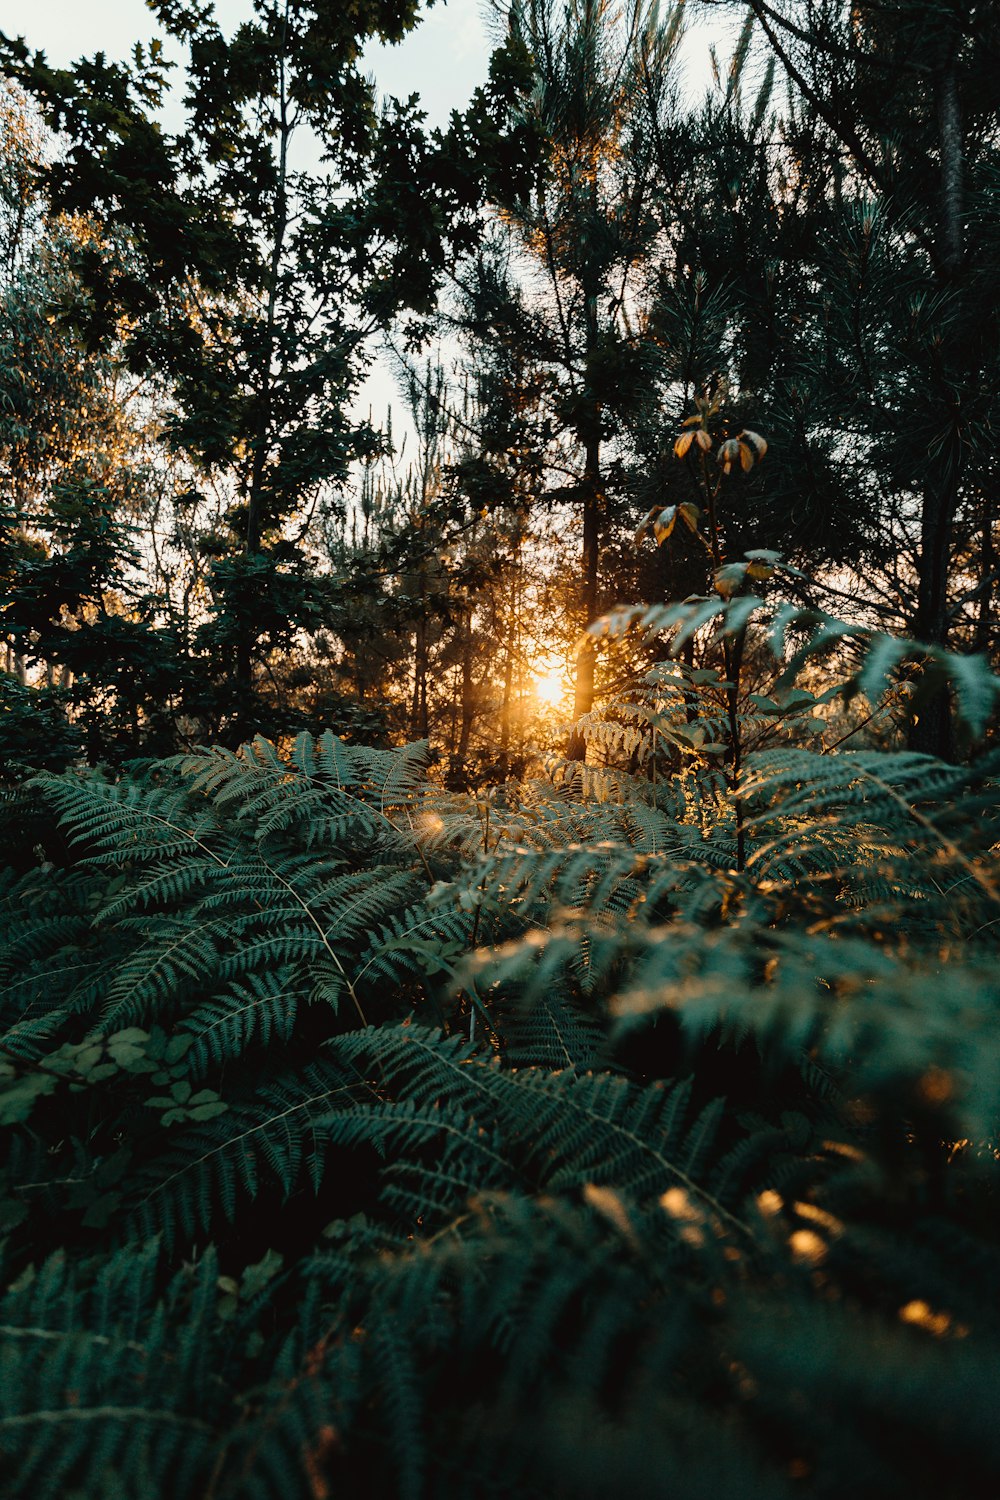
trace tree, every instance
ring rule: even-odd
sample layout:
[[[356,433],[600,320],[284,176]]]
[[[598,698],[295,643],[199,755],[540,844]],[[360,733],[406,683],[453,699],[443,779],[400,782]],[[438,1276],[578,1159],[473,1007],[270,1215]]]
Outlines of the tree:
[[[785,128],[796,161],[809,161],[817,178],[811,209],[824,220],[825,253],[817,259],[817,289],[807,308],[831,417],[850,446],[858,485],[866,471],[873,505],[880,506],[893,608],[918,638],[938,645],[957,637],[981,648],[993,644],[988,623],[998,580],[993,517],[997,462],[989,415],[1000,393],[1000,323],[991,289],[1000,270],[993,226],[997,216],[996,68],[1000,57],[1000,30],[995,6],[939,0],[891,0],[890,4],[812,6],[806,18],[796,6],[749,0],[749,10],[765,43],[786,73],[792,93]],[[914,747],[945,753],[950,745],[948,715],[928,710],[915,725]]]
[[[548,488],[546,499],[573,507],[582,530],[581,573],[573,614],[578,631],[594,621],[601,609],[602,549],[609,522],[604,454],[621,429],[626,410],[641,398],[647,364],[640,300],[644,268],[657,230],[651,214],[651,158],[637,123],[640,100],[648,85],[640,62],[653,58],[657,81],[669,64],[680,29],[675,14],[659,24],[654,11],[634,3],[622,23],[606,0],[580,0],[564,8],[548,0],[528,0],[510,7],[510,36],[529,61],[520,107],[541,145],[545,162],[530,191],[495,199],[508,243],[493,256],[481,255],[467,281],[466,322],[476,338],[492,326],[516,348],[538,384],[537,407],[551,472],[560,469],[562,482]],[[576,660],[575,718],[590,712],[595,693],[595,654],[586,636]],[[584,740],[574,732],[566,753],[573,759],[584,755]],[[636,46],[640,35],[656,44]]]
[[[18,682],[4,681],[4,690],[18,716],[34,701],[40,711],[38,741],[29,751],[33,762],[45,759],[44,744],[51,741],[59,761],[83,738],[91,758],[118,759],[139,749],[139,716],[143,716],[146,747],[169,746],[173,692],[168,641],[157,635],[136,540],[151,478],[149,429],[141,390],[123,368],[124,335],[99,352],[89,348],[73,320],[85,304],[79,268],[85,258],[115,259],[116,248],[90,219],[46,213],[37,186],[49,144],[23,98],[8,89],[0,109],[0,146],[6,166],[5,275],[0,283],[0,557],[6,666]],[[74,725],[56,727],[68,706]]]
[[[24,94],[7,80],[0,82],[0,140],[2,144],[3,172],[0,176],[0,274],[5,285],[9,284],[31,245],[38,222],[40,209],[37,182],[45,157],[45,137],[40,122],[34,117]]]
[[[403,307],[424,316],[432,307],[435,283],[458,244],[471,242],[484,171],[473,166],[477,147],[495,140],[503,118],[503,80],[479,94],[467,118],[427,139],[417,104],[392,104],[382,118],[357,63],[366,37],[398,40],[416,20],[417,0],[368,0],[347,10],[326,0],[258,0],[250,18],[227,41],[210,4],[163,0],[152,7],[163,30],[189,49],[185,129],[169,136],[155,120],[167,79],[160,42],[138,48],[128,67],[98,56],[67,71],[54,70],[20,41],[3,40],[3,59],[72,146],[45,174],[55,209],[94,211],[126,252],[114,266],[94,255],[82,269],[89,295],[84,334],[98,342],[122,315],[133,325],[129,362],[167,384],[170,396],[164,423],[170,445],[195,474],[181,485],[189,531],[199,502],[216,511],[209,492],[227,497],[199,545],[209,559],[206,611],[194,644],[200,661],[189,704],[219,735],[234,740],[259,727],[280,730],[271,682],[277,659],[323,625],[329,592],[317,575],[307,536],[319,503],[340,504],[353,460],[370,452],[376,437],[349,415],[370,334]]]
[[[409,434],[398,452],[372,460],[363,473],[359,505],[350,525],[333,527],[329,538],[339,594],[351,603],[338,612],[336,629],[355,680],[368,692],[384,695],[397,733],[429,740],[434,757],[444,759],[446,780],[457,789],[482,778],[504,780],[513,765],[522,765],[529,718],[525,703],[528,664],[522,618],[533,590],[527,544],[531,505],[516,463],[487,451],[486,428],[497,415],[495,371],[485,347],[480,364],[474,361],[452,382],[440,363],[403,361],[399,372],[416,439],[411,458],[405,463]]]

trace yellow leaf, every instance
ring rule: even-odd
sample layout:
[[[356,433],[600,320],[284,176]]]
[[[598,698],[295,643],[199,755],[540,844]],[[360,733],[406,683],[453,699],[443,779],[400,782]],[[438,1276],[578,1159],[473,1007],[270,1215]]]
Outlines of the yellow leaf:
[[[677,507],[671,506],[661,511],[652,523],[654,535],[658,546],[670,537],[675,525],[677,516]]]
[[[750,447],[742,442],[738,443],[740,461],[744,472],[747,472],[753,467],[754,457]]]
[[[658,507],[653,507],[647,513],[634,534],[633,540],[636,545],[640,544],[643,538],[649,531],[653,519],[658,513]]]
[[[614,1190],[594,1183],[586,1183],[583,1188],[583,1196],[588,1205],[600,1214],[628,1239],[634,1240],[635,1234],[627,1212],[621,1199]]]
[[[699,519],[701,514],[699,507],[690,502],[684,502],[678,508],[678,513],[691,532],[697,532]]]
[[[768,444],[764,438],[759,434],[749,429],[745,429],[739,434],[740,438],[751,444],[756,451],[756,456],[759,462],[764,457],[768,449]]]
[[[763,581],[768,579],[773,576],[774,568],[766,564],[758,562],[752,562],[748,565],[747,572],[747,577],[756,581]]]
[[[898,1315],[901,1321],[924,1329],[936,1337],[941,1337],[949,1331],[952,1320],[948,1313],[943,1311],[935,1312],[924,1300],[912,1300],[900,1308]]]
[[[794,1232],[789,1239],[789,1246],[794,1260],[802,1265],[814,1266],[820,1264],[826,1257],[828,1248],[823,1239],[812,1230],[801,1229]]]
[[[696,1222],[701,1221],[703,1216],[698,1208],[692,1203],[686,1188],[675,1186],[664,1192],[659,1199],[659,1206],[673,1217]]]
[[[701,415],[695,415],[684,420],[681,425],[685,428],[700,425],[702,421]]]
[[[712,440],[710,435],[706,430],[702,429],[695,434],[695,440],[699,448],[703,451],[707,452],[712,447]]]
[[[675,454],[679,459],[683,459],[689,449],[694,438],[694,433],[690,432],[684,432],[675,440],[674,449]]]
[[[749,565],[745,563],[731,563],[723,566],[716,571],[714,577],[714,585],[717,592],[725,599],[730,598],[742,584],[746,577]]]
[[[730,439],[723,443],[717,451],[717,461],[726,474],[730,473],[733,463],[739,459],[739,443],[737,439]]]

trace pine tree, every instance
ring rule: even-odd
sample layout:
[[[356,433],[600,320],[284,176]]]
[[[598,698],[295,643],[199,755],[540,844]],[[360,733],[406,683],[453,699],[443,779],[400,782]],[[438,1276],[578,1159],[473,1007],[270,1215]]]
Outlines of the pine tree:
[[[574,508],[582,531],[580,584],[574,610],[578,628],[594,622],[602,606],[602,551],[609,527],[605,451],[620,428],[624,411],[642,389],[646,364],[640,311],[643,271],[656,228],[650,212],[650,160],[635,125],[644,91],[657,85],[668,64],[679,27],[673,17],[660,28],[653,13],[634,5],[623,20],[603,0],[585,0],[565,8],[535,0],[510,9],[510,35],[529,60],[520,107],[541,146],[545,165],[531,192],[498,200],[507,237],[492,256],[483,255],[468,280],[468,318],[473,330],[496,326],[502,337],[522,350],[525,365],[542,384],[549,462],[561,477],[546,498]],[[575,718],[589,712],[595,695],[595,657],[585,637],[576,662]],[[655,48],[639,48],[636,38],[655,32],[660,41]],[[567,751],[572,758],[583,755],[583,741],[574,733]],[[645,73],[651,57],[657,74],[652,82]]]
[[[987,227],[996,220],[995,72],[1000,46],[994,6],[894,0],[892,4],[813,7],[805,25],[796,8],[748,1],[756,29],[789,81],[786,135],[799,161],[815,172],[812,213],[827,221],[817,267],[817,294],[805,315],[814,330],[815,365],[831,420],[849,433],[858,472],[872,475],[869,505],[885,537],[888,601],[906,627],[924,641],[986,644],[995,580],[993,525],[985,498],[995,482],[995,446],[988,436],[987,411],[995,402],[1000,369],[1000,330],[993,299],[985,293],[997,275],[995,238]],[[914,726],[914,747],[945,752],[951,743],[947,712],[926,713]]]

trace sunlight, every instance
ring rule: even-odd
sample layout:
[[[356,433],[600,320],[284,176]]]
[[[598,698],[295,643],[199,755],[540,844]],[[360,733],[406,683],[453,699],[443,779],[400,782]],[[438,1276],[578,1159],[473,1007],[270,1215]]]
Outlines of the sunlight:
[[[555,709],[563,705],[567,692],[563,668],[559,665],[550,665],[544,662],[534,674],[534,694],[540,704],[546,707]]]

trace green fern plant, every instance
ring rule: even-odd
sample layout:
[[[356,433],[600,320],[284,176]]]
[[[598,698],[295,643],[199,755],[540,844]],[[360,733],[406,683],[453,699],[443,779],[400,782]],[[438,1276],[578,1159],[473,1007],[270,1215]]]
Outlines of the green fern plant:
[[[993,971],[997,930],[993,761],[956,768],[919,756],[796,745],[791,712],[743,764],[743,869],[727,779],[695,734],[628,766],[554,766],[548,779],[472,798],[439,791],[416,750],[377,753],[301,739],[288,757],[263,744],[144,768],[112,785],[96,775],[37,779],[29,793],[60,814],[70,861],[6,878],[0,900],[4,1032],[0,1040],[0,1268],[0,1451],[11,1496],[144,1492],[169,1499],[355,1494],[434,1496],[677,1494],[827,1497],[851,1484],[863,1494],[988,1495],[1000,1476],[990,1421],[1000,1329],[988,1292],[1000,1268],[993,1204],[1000,1123],[1000,1048]],[[693,690],[720,691],[685,674],[654,686],[684,730]]]

